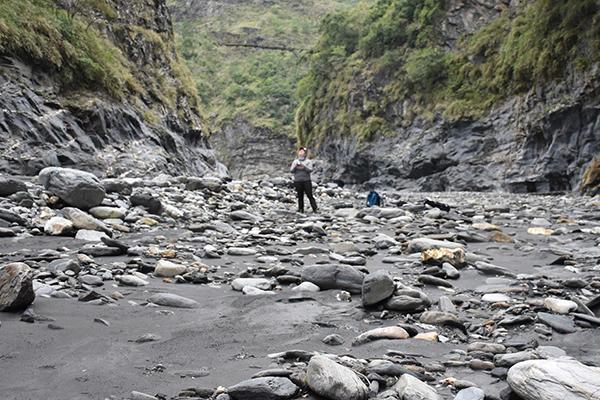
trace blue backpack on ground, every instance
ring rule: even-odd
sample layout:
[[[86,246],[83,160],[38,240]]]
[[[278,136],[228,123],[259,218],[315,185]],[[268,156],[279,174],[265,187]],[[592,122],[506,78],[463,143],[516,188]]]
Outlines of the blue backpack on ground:
[[[380,206],[382,205],[382,199],[380,195],[375,191],[371,190],[368,195],[367,198],[367,207]]]

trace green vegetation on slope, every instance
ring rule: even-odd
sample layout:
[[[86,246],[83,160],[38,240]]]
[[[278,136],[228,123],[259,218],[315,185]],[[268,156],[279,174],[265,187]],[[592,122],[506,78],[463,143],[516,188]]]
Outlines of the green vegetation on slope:
[[[65,88],[81,86],[91,89],[100,88],[115,96],[119,96],[130,86],[135,86],[133,78],[120,51],[82,18],[66,10],[58,9],[53,2],[45,0],[9,0],[0,2],[0,54],[15,54],[47,70],[56,72]],[[109,6],[105,3],[98,1],[99,5]],[[109,12],[115,12],[108,7]]]
[[[158,33],[142,26],[117,23],[118,12],[109,0],[78,0],[62,6],[57,1],[45,0],[2,0],[0,4],[0,55],[15,55],[53,75],[60,84],[63,92],[71,95],[74,105],[78,101],[74,93],[84,91],[94,92],[101,91],[117,99],[129,99],[142,113],[147,122],[158,123],[162,105],[156,105],[157,110],[150,109],[156,100],[172,109],[178,108],[179,95],[185,95],[192,108],[197,106],[197,94],[186,67],[178,59],[168,33]],[[142,67],[127,57],[127,43],[141,43],[160,59],[164,59],[167,75],[161,66],[147,63]],[[107,28],[120,38],[119,43],[109,40],[101,28]]]
[[[170,0],[174,13],[178,50],[186,61],[196,82],[204,116],[209,116],[213,129],[217,129],[225,121],[243,118],[256,126],[269,128],[276,132],[294,135],[294,116],[298,103],[294,95],[298,81],[306,72],[308,67],[302,49],[311,48],[317,40],[320,19],[329,12],[342,10],[356,4],[356,0],[338,0],[325,2],[316,0],[285,0],[274,2],[266,2],[262,0],[247,0],[228,5],[222,12],[191,19],[188,14],[192,15],[181,0]],[[241,44],[288,47],[297,51],[281,51],[247,47],[223,46],[223,44]]]
[[[437,29],[445,15],[444,0],[379,0],[370,7],[361,6],[347,12],[329,16],[322,22],[320,39],[310,58],[311,68],[299,84],[298,96],[301,100],[296,117],[298,138],[303,143],[317,143],[330,133],[352,134],[364,139],[376,133],[389,134],[393,130],[386,117],[389,109],[408,99],[409,109],[402,110],[405,124],[417,113],[427,116],[440,111],[449,119],[478,117],[498,100],[563,76],[569,67],[586,68],[600,59],[600,12],[597,0],[536,0],[526,4],[513,17],[506,12],[479,31],[460,40],[455,49],[448,51],[439,46],[440,33]]]

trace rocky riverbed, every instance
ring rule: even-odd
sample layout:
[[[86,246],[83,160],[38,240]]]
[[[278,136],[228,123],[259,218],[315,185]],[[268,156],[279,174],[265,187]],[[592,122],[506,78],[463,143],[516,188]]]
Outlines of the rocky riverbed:
[[[286,178],[257,181],[226,181],[216,178],[158,176],[151,180],[130,178],[101,180],[80,171],[51,168],[42,171],[38,177],[0,177],[0,390],[3,399],[334,399],[494,399],[551,400],[600,399],[600,199],[570,195],[550,196],[497,193],[385,193],[385,207],[364,208],[364,192],[322,184],[316,190],[320,213],[302,215],[295,212],[295,196]]]

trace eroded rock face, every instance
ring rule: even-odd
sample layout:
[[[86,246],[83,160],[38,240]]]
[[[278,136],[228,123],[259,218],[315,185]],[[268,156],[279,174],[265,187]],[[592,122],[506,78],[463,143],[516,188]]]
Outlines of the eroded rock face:
[[[0,60],[0,84],[3,96],[0,100],[0,148],[9,149],[0,160],[0,171],[16,175],[33,175],[48,166],[73,166],[103,176],[113,176],[123,173],[140,175],[157,170],[203,175],[207,172],[226,175],[226,168],[217,161],[211,148],[193,99],[181,90],[169,101],[150,94],[137,94],[117,99],[102,93],[96,95],[87,93],[85,99],[65,99],[58,79],[9,53],[4,53]],[[108,0],[108,4],[117,11],[119,24],[103,23],[103,33],[119,49],[130,64],[132,74],[145,91],[156,85],[156,77],[160,76],[172,88],[181,88],[182,84],[171,63],[176,57],[171,20],[165,1],[135,2],[120,0]],[[161,36],[164,46],[157,46],[151,37]],[[154,118],[147,118],[149,111],[156,114]],[[151,32],[145,36],[142,31]]]
[[[429,191],[458,190],[532,192],[570,191],[579,189],[583,172],[597,154],[600,132],[597,127],[600,122],[598,67],[585,72],[575,72],[562,79],[499,102],[487,114],[475,119],[449,121],[440,116],[433,121],[409,117],[413,104],[408,100],[389,105],[382,117],[394,131],[393,135],[374,135],[371,140],[361,142],[345,132],[337,132],[334,127],[321,143],[310,144],[319,149],[318,158],[324,160],[324,176],[366,186],[391,187]],[[521,2],[467,1],[446,1],[446,18],[440,24],[440,41],[450,50],[461,35],[472,32],[497,17],[501,11]],[[376,102],[389,95],[382,89],[388,82],[375,83],[369,79],[357,84],[356,92],[349,94],[350,109],[360,109],[366,98]],[[318,116],[325,120],[320,123],[335,126],[336,110],[332,104]],[[581,188],[595,194],[598,183]]]
[[[67,204],[78,208],[87,209],[99,205],[105,197],[105,192],[98,179],[95,175],[84,171],[70,168],[48,167],[39,172],[39,177],[40,183],[44,186],[46,190],[62,199]]]
[[[508,373],[508,383],[513,391],[526,400],[584,400],[597,398],[600,391],[600,369],[586,366],[575,360],[563,359],[553,360],[533,360],[520,362],[512,367]]]
[[[274,132],[267,128],[254,127],[243,119],[237,119],[224,125],[222,129],[212,135],[210,140],[219,160],[227,166],[232,175],[237,178],[252,178],[277,176],[287,171],[294,156],[295,140],[282,134]]]
[[[0,267],[0,311],[18,311],[26,308],[35,300],[35,295],[32,284],[32,279],[33,275],[31,269],[25,263],[11,263]]]

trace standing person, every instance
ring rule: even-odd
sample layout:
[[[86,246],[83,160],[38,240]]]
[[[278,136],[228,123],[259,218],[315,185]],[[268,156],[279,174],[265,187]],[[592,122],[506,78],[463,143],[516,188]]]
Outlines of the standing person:
[[[307,150],[304,146],[298,149],[298,158],[294,160],[289,171],[294,175],[294,184],[297,192],[298,200],[298,210],[300,213],[304,213],[304,193],[308,198],[314,213],[317,213],[317,206],[312,191],[312,185],[310,173],[311,173],[313,167],[312,163],[307,157]]]

